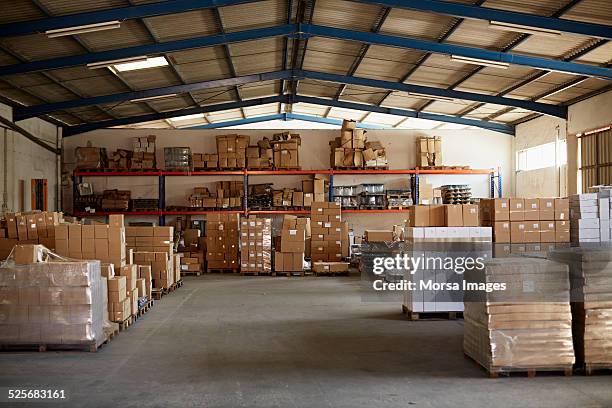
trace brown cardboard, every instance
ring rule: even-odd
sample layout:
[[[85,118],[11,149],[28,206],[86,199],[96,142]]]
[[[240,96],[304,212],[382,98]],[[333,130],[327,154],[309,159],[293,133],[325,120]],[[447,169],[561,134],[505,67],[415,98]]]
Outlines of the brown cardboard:
[[[393,231],[381,230],[366,230],[364,235],[364,239],[368,242],[393,242]]]
[[[555,242],[559,243],[563,243],[570,242],[570,221],[555,221]]]
[[[533,243],[540,242],[540,222],[531,220],[532,221],[525,221],[525,232],[524,236],[525,240],[524,242],[529,243]]]
[[[478,205],[474,204],[462,204],[462,210],[463,226],[468,227],[479,227],[479,212]]]
[[[462,205],[454,205],[450,204],[448,205],[444,205],[445,215],[445,225],[449,227],[457,227],[463,226],[463,210]]]
[[[509,200],[510,206],[510,210],[509,217],[510,221],[525,221],[524,207],[525,207],[524,199],[520,198],[512,198]]]
[[[539,220],[554,220],[555,212],[555,199],[551,198],[538,198],[539,214]]]
[[[525,222],[517,222],[511,221],[510,224],[510,233],[511,243],[524,243],[525,241]]]
[[[509,221],[500,221],[493,223],[493,238],[496,243],[511,243],[511,229]]]
[[[436,227],[440,227],[445,226],[445,205],[429,205],[429,226]]]
[[[109,216],[109,226],[114,227],[124,227],[124,215],[122,214],[112,214],[110,215]]]
[[[418,205],[414,205],[409,207],[409,213],[408,226],[415,227],[424,227],[429,226],[429,210],[428,206]]]
[[[524,199],[524,221],[535,221],[539,220],[539,199]]]
[[[546,243],[550,243],[555,242],[555,221],[548,221],[540,220],[540,242]]]
[[[13,259],[16,264],[32,264],[38,262],[38,250],[36,245],[16,245],[13,250]]]

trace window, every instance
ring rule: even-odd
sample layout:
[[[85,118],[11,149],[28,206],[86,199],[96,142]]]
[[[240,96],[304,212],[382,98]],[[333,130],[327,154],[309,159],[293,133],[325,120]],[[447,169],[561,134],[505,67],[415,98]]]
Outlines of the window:
[[[580,162],[580,173],[582,189],[585,193],[590,186],[612,184],[612,131],[611,126],[598,130],[578,135],[580,142],[579,148]]]
[[[522,150],[517,152],[517,171],[526,171],[558,166],[565,165],[567,162],[567,154],[566,141],[562,140],[557,143],[553,142]]]

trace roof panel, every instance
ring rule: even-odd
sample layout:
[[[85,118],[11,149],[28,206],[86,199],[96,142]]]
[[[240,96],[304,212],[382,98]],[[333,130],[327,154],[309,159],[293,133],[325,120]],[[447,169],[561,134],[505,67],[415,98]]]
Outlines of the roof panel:
[[[48,38],[43,34],[33,34],[15,37],[11,37],[0,39],[0,44],[5,48],[9,49],[27,60],[40,60],[84,53],[83,48],[72,39],[67,37],[52,38]]]
[[[457,90],[474,92],[491,95],[499,93],[530,76],[540,71],[536,70],[527,67],[515,65],[511,65],[508,69],[499,69],[490,67],[486,67],[476,74],[464,81],[456,88]]]
[[[559,9],[569,2],[569,0],[519,0],[521,1],[513,0],[487,0],[483,5],[483,7],[488,7],[498,9],[539,15],[542,16],[549,16],[556,12]]]
[[[446,42],[454,44],[465,45],[492,50],[501,50],[522,34],[516,33],[498,30],[493,30],[488,27],[488,21],[466,19],[461,24],[448,38]]]
[[[329,98],[334,98],[340,89],[340,85],[334,83],[318,81],[306,80],[299,81],[299,94],[309,96]]]
[[[240,43],[230,45],[230,52],[237,75],[246,75],[282,69],[282,58],[284,47],[284,42],[282,38],[269,38],[260,40]]]
[[[516,111],[512,111],[495,118],[495,122],[511,123],[515,121],[531,115],[531,112],[527,112],[518,110]]]
[[[364,116],[366,112],[354,110],[339,108],[331,108],[327,116],[331,118],[341,119],[345,119],[358,121]]]
[[[379,46],[370,46],[364,58],[355,73],[356,76],[379,79],[394,81],[400,81],[405,75],[418,61],[424,54],[421,52],[413,50]]]
[[[455,100],[451,102],[442,101],[436,100],[431,103],[426,109],[427,112],[455,115],[460,113],[472,104],[466,101]]]
[[[273,114],[277,114],[279,109],[279,103],[273,103],[271,104],[266,104],[253,107],[246,107],[242,109],[247,117],[267,115]]]
[[[591,40],[578,36],[565,35],[557,37],[535,36],[531,36],[519,45],[513,48],[512,52],[535,55],[552,58],[561,58],[570,54],[577,49],[581,49],[585,45],[590,44]]]
[[[3,7],[2,13],[0,13],[0,24],[4,24],[8,23],[33,20],[43,18],[44,14],[33,4],[31,0],[11,0],[10,7]]]
[[[610,25],[610,21],[612,20],[612,3],[608,0],[583,0],[575,6],[562,17],[563,18],[591,23]]]
[[[304,69],[309,70],[329,72],[339,74],[346,74],[349,70],[353,62],[358,55],[361,49],[361,43],[315,37],[309,40],[304,61]]]
[[[423,65],[412,74],[410,78],[410,83],[440,87],[448,87],[474,70],[476,66],[453,61],[451,61],[449,55],[432,54]]]
[[[229,110],[222,111],[210,113],[209,112],[206,116],[209,121],[213,123],[216,122],[232,120],[242,119],[242,114],[240,109],[233,109]]]
[[[147,31],[145,26],[138,21],[134,20],[127,20],[122,22],[120,28],[108,31],[101,31],[88,33],[79,35],[79,38],[90,50],[95,52],[154,43]]]
[[[198,103],[202,105],[208,105],[222,103],[231,102],[235,101],[235,93],[233,87],[221,87],[207,90],[195,91],[191,92],[191,94]]]
[[[393,126],[402,121],[404,117],[399,116],[380,113],[374,112],[370,112],[364,120],[364,123],[378,124],[383,125],[389,126]]]
[[[286,23],[287,6],[285,1],[277,0],[265,0],[256,2],[225,7],[220,8],[219,10],[225,31],[230,32],[272,26]]]
[[[610,63],[612,58],[612,41],[609,41],[598,47],[592,51],[576,59],[575,62],[580,62],[598,64],[604,65]]]
[[[370,31],[376,22],[382,10],[381,6],[364,4],[341,0],[318,0],[313,15],[313,24],[325,25],[335,27],[364,31]]]
[[[170,41],[187,38],[214,34],[219,32],[219,26],[212,10],[210,9],[204,9],[189,12],[167,15],[151,17],[144,19],[154,36],[161,42]]]
[[[167,98],[152,100],[145,102],[153,108],[159,111],[167,111],[183,109],[187,108],[192,106],[192,102],[190,98],[189,99],[186,94],[176,97]]]
[[[296,103],[298,104],[293,104],[292,108],[292,112],[298,114],[307,114],[317,116],[323,116],[328,109],[328,107],[319,105],[304,103]]]
[[[176,85],[180,84],[180,82],[169,67],[156,67],[141,70],[127,71],[121,72],[119,75],[130,85],[136,90],[138,90]]]
[[[91,11],[101,10],[115,8],[124,7],[128,4],[123,0],[81,0],[77,1],[71,0],[37,0],[51,15],[60,15],[73,14]]]
[[[240,87],[241,94],[244,99],[250,99],[259,98],[278,95],[280,92],[280,81],[267,81],[251,84],[247,84]]]
[[[231,72],[222,47],[210,47],[201,49],[174,53],[168,56],[183,79],[189,83],[219,79],[231,77]]]
[[[416,109],[423,105],[425,99],[418,97],[409,96],[406,92],[393,92],[386,98],[382,106],[388,107],[392,107],[404,109]]]
[[[433,40],[440,38],[448,29],[448,28],[456,19],[450,16],[399,9],[392,9],[381,28],[381,33],[419,38]]]
[[[343,100],[360,103],[376,104],[383,98],[387,91],[382,89],[350,85],[346,87],[341,99]]]

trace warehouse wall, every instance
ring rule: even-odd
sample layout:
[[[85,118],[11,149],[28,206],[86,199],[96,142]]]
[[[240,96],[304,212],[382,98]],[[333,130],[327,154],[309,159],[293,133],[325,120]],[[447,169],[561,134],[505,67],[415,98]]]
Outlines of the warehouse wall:
[[[6,206],[8,211],[31,210],[31,201],[30,192],[31,180],[37,178],[46,178],[48,182],[48,202],[49,210],[58,210],[57,200],[59,191],[58,182],[58,156],[29,140],[19,133],[0,128],[0,136],[2,141],[0,145],[0,174],[0,190],[4,195],[4,145],[7,150],[6,170],[7,189],[7,201]],[[39,138],[46,141],[55,147],[59,131],[57,126],[39,119],[29,119],[25,121],[18,122],[18,125]],[[12,121],[12,109],[8,106],[0,104],[0,115]],[[24,185],[24,195],[23,208],[20,208],[19,195],[21,180]]]
[[[560,140],[567,139],[567,166],[557,171],[553,168],[542,169],[526,172],[516,173],[514,167],[512,174],[516,195],[528,197],[539,195],[561,196],[574,194],[578,193],[578,142],[576,134],[612,124],[612,91],[607,92],[569,106],[568,111],[568,120],[543,116],[518,125],[512,153],[512,165],[516,166],[516,154],[519,150],[540,145],[554,141],[558,130]]]
[[[475,129],[460,131],[450,131],[372,130],[367,133],[368,138],[381,141],[387,148],[390,167],[397,169],[413,168],[416,164],[415,141],[418,135],[437,135],[443,138],[443,159],[445,165],[468,165],[474,168],[496,168],[501,165],[506,193],[510,187],[512,136]],[[163,163],[163,147],[174,146],[190,146],[193,152],[216,152],[215,135],[235,133],[229,130],[153,130],[128,129],[104,129],[64,139],[64,163],[67,168],[74,164],[74,147],[85,146],[89,140],[95,146],[105,147],[111,151],[118,148],[131,148],[131,137],[153,134],[157,136],[157,158],[160,168]],[[329,141],[340,133],[336,130],[301,130],[302,142],[300,160],[303,169],[329,169]],[[114,178],[92,178],[85,180],[93,183],[96,193],[106,188],[124,188],[133,190],[133,197],[157,197],[157,186],[155,178],[145,177]],[[166,178],[166,205],[186,205],[190,190],[196,185],[211,186],[214,181],[228,178],[208,177],[188,177]],[[467,176],[426,176],[427,181],[435,185],[466,183],[472,184],[474,196],[489,197],[489,181],[486,175]],[[346,215],[354,230],[360,232],[368,228],[383,228],[402,221],[406,217],[400,214],[368,215]],[[371,182],[384,182],[388,188],[408,187],[409,181],[408,176],[375,175],[371,176],[335,176],[335,185]],[[303,177],[297,176],[267,177],[251,177],[250,184],[273,182],[275,187],[299,187]],[[265,130],[241,130],[240,134],[250,134],[252,142],[266,136],[270,136],[275,131]],[[65,209],[69,210],[71,201],[71,188],[64,188]]]

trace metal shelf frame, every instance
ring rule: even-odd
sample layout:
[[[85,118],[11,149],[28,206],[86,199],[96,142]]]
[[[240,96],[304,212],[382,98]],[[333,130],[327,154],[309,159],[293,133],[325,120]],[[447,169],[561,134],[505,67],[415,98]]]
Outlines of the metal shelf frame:
[[[158,178],[158,210],[150,211],[106,211],[94,213],[80,212],[75,212],[75,216],[107,216],[113,214],[122,214],[130,216],[158,216],[159,225],[165,225],[165,217],[169,215],[203,215],[222,212],[227,213],[272,215],[293,214],[310,214],[309,210],[249,210],[248,203],[248,187],[251,176],[314,175],[321,174],[329,176],[329,189],[328,198],[330,202],[334,201],[333,187],[335,175],[409,175],[414,189],[415,202],[418,202],[419,175],[488,175],[490,184],[490,197],[495,198],[496,180],[498,197],[502,197],[502,184],[501,167],[496,170],[492,169],[426,169],[370,170],[366,169],[344,170],[329,169],[315,170],[254,170],[246,169],[232,170],[190,171],[186,172],[161,170],[143,171],[73,171],[73,198],[78,194],[77,185],[83,182],[83,177],[141,177],[145,176]],[[166,211],[166,177],[191,177],[193,176],[239,176],[243,178],[244,191],[243,210],[182,211]],[[366,210],[347,209],[344,213],[402,213],[408,211],[401,209]]]

